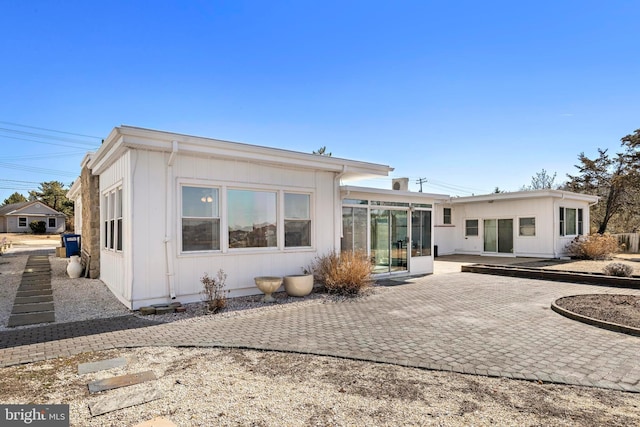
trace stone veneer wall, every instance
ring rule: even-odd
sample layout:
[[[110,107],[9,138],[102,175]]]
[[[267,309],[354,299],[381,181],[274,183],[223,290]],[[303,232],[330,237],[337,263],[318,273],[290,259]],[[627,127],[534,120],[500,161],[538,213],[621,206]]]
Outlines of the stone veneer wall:
[[[82,229],[81,233],[82,237],[82,248],[85,253],[89,255],[90,259],[83,259],[84,262],[89,261],[88,267],[90,278],[99,278],[100,274],[100,232],[101,228],[100,219],[100,200],[99,177],[92,175],[88,167],[83,166],[81,173],[82,221]]]

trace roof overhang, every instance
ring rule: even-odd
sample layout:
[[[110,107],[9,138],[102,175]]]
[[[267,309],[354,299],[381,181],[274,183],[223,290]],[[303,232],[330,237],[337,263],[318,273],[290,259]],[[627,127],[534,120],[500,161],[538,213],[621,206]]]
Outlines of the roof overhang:
[[[482,202],[489,202],[526,199],[545,198],[552,197],[550,198],[564,199],[587,202],[588,203],[596,203],[600,200],[598,196],[559,190],[554,190],[549,189],[545,190],[536,190],[500,193],[495,193],[484,195],[451,198],[447,203],[456,204]]]
[[[342,179],[365,179],[374,177],[387,176],[394,169],[386,165],[364,162],[261,146],[174,133],[127,126],[121,126],[113,129],[98,151],[91,158],[87,164],[94,174],[99,174],[103,171],[117,158],[129,149],[135,149],[166,152],[172,152],[176,146],[179,154],[186,154],[219,159],[225,159],[283,166],[291,168],[334,172],[339,174]]]
[[[365,187],[345,185],[340,187],[341,195],[343,198],[368,199],[383,199],[384,201],[401,202],[428,203],[432,203],[438,200],[448,200],[451,196],[442,194],[414,192],[394,190],[382,189],[370,187]]]

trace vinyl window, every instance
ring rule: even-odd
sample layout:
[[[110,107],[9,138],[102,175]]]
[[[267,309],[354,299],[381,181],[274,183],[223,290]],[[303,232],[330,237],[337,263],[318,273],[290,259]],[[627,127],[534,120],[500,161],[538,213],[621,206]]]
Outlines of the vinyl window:
[[[310,213],[311,209],[310,204],[311,199],[309,194],[284,193],[284,221],[285,247],[307,247],[311,246],[311,220]]]
[[[536,235],[535,221],[535,217],[524,217],[519,219],[519,236],[524,237],[532,237]]]
[[[182,243],[182,252],[209,251],[220,249],[220,228],[219,189],[208,187],[182,186],[182,193],[181,223]]]
[[[477,219],[467,219],[465,222],[465,236],[471,237],[478,236],[479,234],[479,220]]]
[[[452,209],[450,208],[445,208],[447,207],[443,208],[443,224],[448,225],[452,224]]]

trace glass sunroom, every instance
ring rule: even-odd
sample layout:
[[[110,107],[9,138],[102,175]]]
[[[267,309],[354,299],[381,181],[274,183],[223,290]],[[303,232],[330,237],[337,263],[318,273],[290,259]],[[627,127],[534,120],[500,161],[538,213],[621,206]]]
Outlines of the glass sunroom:
[[[447,197],[440,195],[350,186],[342,186],[341,191],[342,229],[341,238],[341,251],[362,251],[368,255],[373,266],[374,275],[382,275],[428,274],[433,272],[433,227],[432,214],[434,200]]]

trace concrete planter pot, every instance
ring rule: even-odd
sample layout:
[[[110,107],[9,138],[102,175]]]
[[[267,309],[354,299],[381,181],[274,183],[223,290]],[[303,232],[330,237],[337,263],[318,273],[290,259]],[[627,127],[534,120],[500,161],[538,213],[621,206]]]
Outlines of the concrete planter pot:
[[[271,294],[277,290],[281,286],[283,281],[282,277],[270,276],[262,276],[254,278],[255,283],[259,290],[265,294],[262,302],[275,302],[275,298],[273,298]]]
[[[310,274],[306,275],[293,275],[285,276],[283,280],[286,293],[290,296],[297,297],[303,297],[311,293],[313,289],[314,280],[313,275]]]

